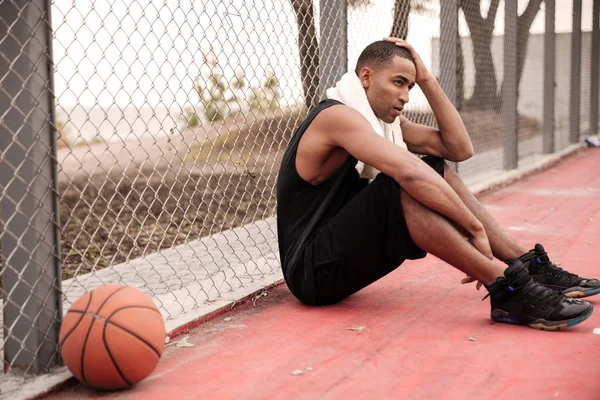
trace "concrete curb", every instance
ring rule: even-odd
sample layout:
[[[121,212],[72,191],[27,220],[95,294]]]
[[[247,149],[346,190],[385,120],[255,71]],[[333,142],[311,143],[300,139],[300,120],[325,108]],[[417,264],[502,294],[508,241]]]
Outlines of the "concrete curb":
[[[552,167],[564,159],[574,155],[588,147],[583,143],[579,143],[570,146],[562,150],[552,154],[539,156],[539,158],[529,162],[515,170],[505,172],[499,175],[481,182],[468,185],[469,190],[477,196],[499,189],[525,177]]]
[[[480,182],[466,185],[477,196],[481,196],[510,184],[525,177],[549,168],[561,161],[582,151],[587,147],[583,142],[568,147],[556,153],[541,156],[517,169],[503,173]],[[239,298],[220,301],[212,309],[201,315],[197,315],[179,320],[177,325],[170,324],[168,334],[170,339],[176,338],[191,329],[234,309],[236,305],[241,304],[254,298],[261,293],[283,284],[283,280],[279,278],[258,289],[255,287],[238,294]],[[6,399],[15,400],[39,399],[64,387],[77,382],[64,366],[49,374],[38,377],[21,386],[18,393],[8,393],[4,395],[0,394],[0,400]]]

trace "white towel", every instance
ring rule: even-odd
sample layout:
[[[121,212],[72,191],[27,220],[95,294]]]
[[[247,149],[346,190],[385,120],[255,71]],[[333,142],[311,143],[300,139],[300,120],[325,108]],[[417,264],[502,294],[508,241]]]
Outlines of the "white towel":
[[[402,132],[399,119],[396,119],[392,124],[388,124],[376,117],[368,101],[365,90],[359,78],[353,70],[343,75],[335,86],[326,90],[326,94],[327,98],[337,100],[354,109],[363,115],[374,129],[376,133],[399,146],[408,149],[403,139]],[[362,178],[373,179],[380,171],[371,166],[359,161],[356,167]]]

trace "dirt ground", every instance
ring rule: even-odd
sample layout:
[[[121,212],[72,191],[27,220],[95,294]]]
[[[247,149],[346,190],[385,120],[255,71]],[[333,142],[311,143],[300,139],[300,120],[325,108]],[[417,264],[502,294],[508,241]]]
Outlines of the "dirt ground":
[[[221,135],[213,135],[209,142],[187,146],[178,158],[179,163],[170,162],[168,169],[148,162],[140,168],[106,175],[96,174],[59,182],[62,241],[63,279],[156,252],[192,240],[274,215],[275,211],[275,185],[279,162],[287,139],[301,122],[301,113],[291,113],[286,115],[264,119],[254,119],[250,122],[231,126]]]
[[[196,132],[190,131],[177,140],[164,140],[158,145],[152,144],[156,150],[140,149],[123,153],[139,159],[116,162],[105,157],[107,144],[98,144],[96,149],[78,150],[89,168],[79,167],[84,160],[77,161],[78,153],[66,153],[59,183],[61,231],[61,253],[64,279],[145,255],[214,233],[275,215],[275,183],[281,156],[289,139],[302,120],[303,110],[290,113],[264,118],[244,118],[222,124],[210,133],[204,128]],[[502,147],[501,116],[495,112],[481,111],[467,113],[463,117],[477,152]],[[540,133],[539,123],[521,117],[519,140],[525,140]],[[412,114],[407,117],[416,122],[431,124],[434,118],[426,114]],[[114,144],[115,148],[107,153],[116,154],[126,148],[121,144]],[[176,157],[166,158],[166,146],[176,153]],[[98,163],[93,168],[88,165],[93,161]]]
[[[164,183],[148,181],[142,177],[129,182],[116,184],[110,180],[102,182],[97,181],[99,189],[91,185],[80,187],[76,185],[61,188],[63,202],[61,202],[63,279],[87,272],[95,268],[101,268],[135,258],[256,220],[265,218],[273,214],[275,205],[274,191],[275,175],[270,173],[252,176],[234,173],[224,173],[210,176],[179,176],[167,175]]]

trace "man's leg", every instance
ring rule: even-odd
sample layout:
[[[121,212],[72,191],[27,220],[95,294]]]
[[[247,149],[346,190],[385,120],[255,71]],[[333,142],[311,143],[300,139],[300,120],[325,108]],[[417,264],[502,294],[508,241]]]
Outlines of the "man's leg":
[[[452,187],[468,208],[483,225],[486,231],[492,251],[495,257],[502,261],[515,259],[523,255],[528,251],[516,242],[507,234],[502,230],[498,224],[489,213],[477,199],[466,187],[459,176],[445,163],[444,172],[444,178],[448,184]]]
[[[570,297],[587,297],[600,293],[600,281],[596,279],[584,278],[560,268],[553,264],[542,246],[536,243],[534,250],[528,251],[521,246],[505,233],[485,208],[481,205],[477,199],[466,187],[460,177],[444,162],[444,178],[475,216],[483,224],[489,239],[491,248],[495,257],[503,261],[512,260],[519,258],[526,264],[534,280],[555,290],[560,291]]]
[[[495,282],[498,277],[504,276],[504,271],[506,267],[490,260],[482,254],[446,219],[437,213],[424,206],[404,191],[401,191],[401,201],[408,230],[415,244],[425,251],[432,254],[467,274],[477,279],[487,286]]]
[[[488,259],[466,240],[458,230],[445,218],[418,202],[403,190],[401,200],[407,227],[414,243],[422,249],[436,256],[486,285],[489,292],[491,307],[491,317],[494,321],[529,326],[533,328],[548,330],[560,329],[575,325],[587,319],[593,313],[593,307],[589,303],[566,298],[561,294],[534,283],[524,265],[519,261],[514,262],[507,268]]]

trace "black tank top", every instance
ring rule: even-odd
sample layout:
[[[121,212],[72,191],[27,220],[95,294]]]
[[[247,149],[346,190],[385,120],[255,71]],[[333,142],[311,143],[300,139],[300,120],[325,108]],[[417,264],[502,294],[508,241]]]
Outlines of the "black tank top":
[[[296,168],[296,156],[299,142],[308,127],[320,111],[334,105],[343,103],[333,100],[323,100],[311,111],[293,136],[283,156],[277,180],[277,225],[280,257],[284,274],[294,267],[304,246],[319,229],[365,186],[366,181],[360,178],[356,169],[357,159],[349,155],[348,160],[325,181],[317,185],[312,185],[301,178],[298,174]]]

